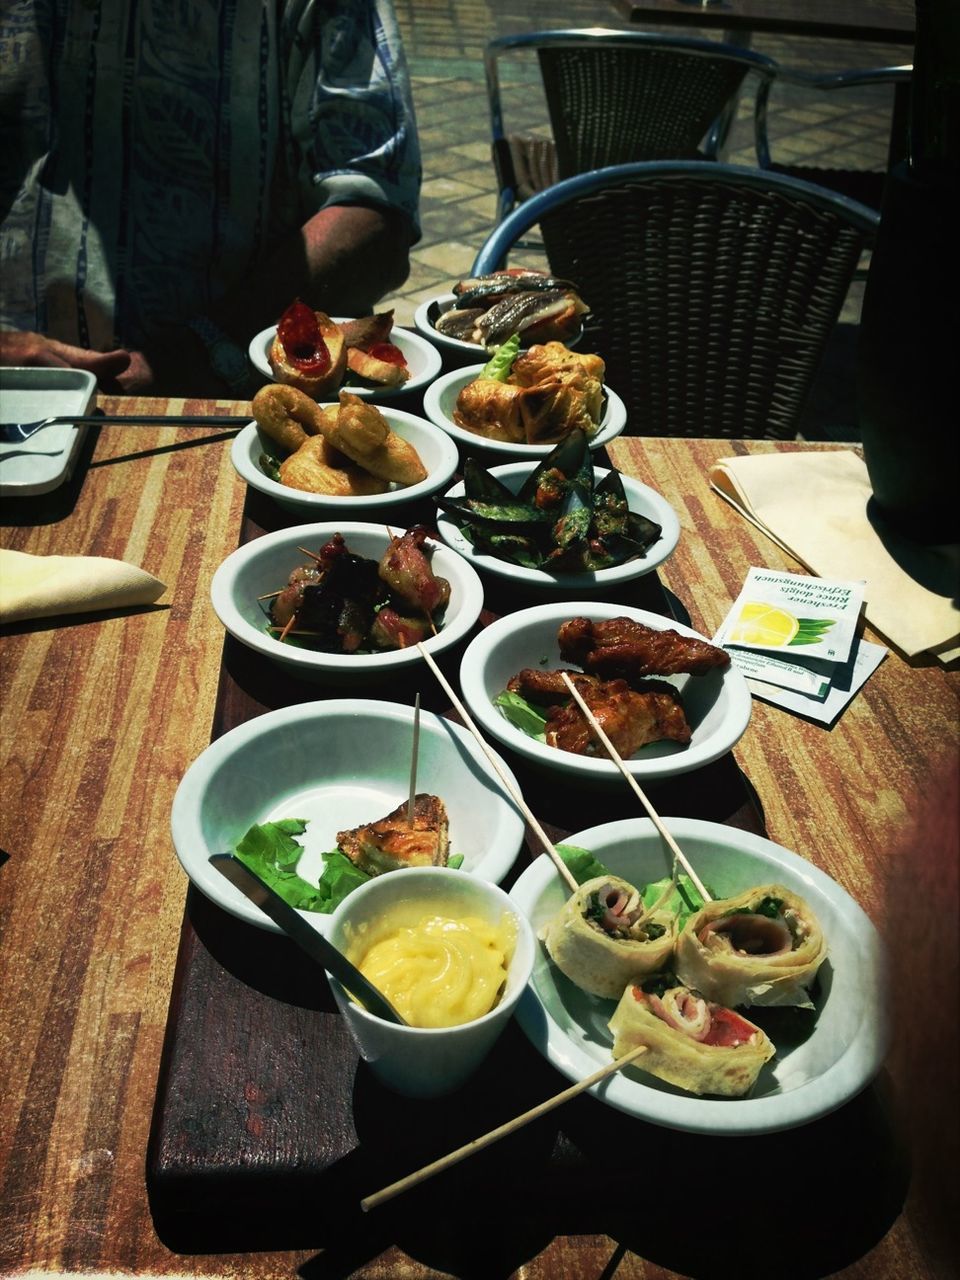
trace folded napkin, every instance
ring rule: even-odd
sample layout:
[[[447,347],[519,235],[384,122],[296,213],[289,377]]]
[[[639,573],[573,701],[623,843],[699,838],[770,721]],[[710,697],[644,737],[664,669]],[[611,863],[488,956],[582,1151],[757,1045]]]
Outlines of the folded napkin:
[[[864,461],[851,450],[762,454],[722,459],[710,470],[711,485],[757,527],[819,577],[841,580],[866,580],[865,615],[872,626],[909,657],[931,649],[944,662],[960,654],[960,612],[955,604],[960,547],[922,547],[896,535],[878,533],[869,519],[867,505],[873,494]]]
[[[121,561],[102,557],[74,556],[38,556],[11,550],[0,549],[0,622],[5,623],[47,616],[127,607],[152,603],[165,591],[165,584],[139,568]]]

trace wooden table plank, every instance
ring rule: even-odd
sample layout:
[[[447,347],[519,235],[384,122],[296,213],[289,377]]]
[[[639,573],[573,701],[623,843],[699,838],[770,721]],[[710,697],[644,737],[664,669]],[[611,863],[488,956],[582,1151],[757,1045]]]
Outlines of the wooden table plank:
[[[426,1278],[511,1268],[529,1280],[615,1273],[629,1280],[702,1273],[710,1240],[727,1238],[729,1202],[707,1205],[692,1239],[672,1228],[665,1233],[637,1205],[637,1182],[607,1200],[571,1180],[554,1208],[531,1178],[524,1198],[505,1205],[499,1193],[504,1157],[529,1171],[557,1158],[557,1129],[550,1123],[463,1165],[451,1196],[431,1199],[420,1217],[399,1200],[390,1215],[358,1221],[354,1204],[332,1232],[318,1206],[316,1230],[265,1231],[264,1252],[178,1255],[155,1233],[144,1183],[146,1146],[183,913],[186,886],[169,842],[169,807],[183,771],[210,739],[223,636],[208,604],[209,577],[239,537],[242,495],[221,440],[191,444],[192,434],[106,428],[93,438],[74,484],[47,499],[5,504],[0,522],[3,545],[29,551],[125,555],[166,580],[171,588],[155,607],[121,614],[19,624],[0,633],[2,780],[0,894],[2,1008],[0,1012],[0,1272],[276,1277],[301,1273]],[[891,655],[830,731],[759,703],[735,758],[757,789],[772,836],[823,865],[879,920],[899,820],[912,806],[918,785],[956,745],[957,674]],[[790,1242],[797,1263],[868,1280],[930,1276],[915,1214],[898,1214],[904,1186],[883,1089],[871,1089],[824,1129],[796,1133],[787,1168],[805,1178],[803,1239]],[[752,563],[783,566],[782,555],[706,487],[708,461],[727,453],[785,446],[654,440],[624,442],[616,461],[660,489],[681,514],[684,535],[662,576],[703,632],[716,627]],[[428,1139],[379,1107],[360,1076],[332,1082],[352,1099],[342,1124],[388,1172],[407,1172]],[[648,1128],[640,1156],[659,1184],[682,1187],[730,1149]],[[570,1171],[617,1140],[616,1115],[583,1098],[563,1118]],[[252,1162],[274,1134],[270,1095],[253,1080],[242,1104]],[[782,1218],[772,1198],[782,1179],[770,1178],[769,1221],[756,1227],[757,1257],[782,1257]],[[203,920],[203,902],[183,938],[206,947],[212,966],[229,940]],[[263,1076],[284,1068],[284,1054],[264,1044]],[[536,1093],[547,1067],[534,1058],[524,1087]],[[360,1176],[347,1152],[337,1172]],[[303,996],[302,1025],[319,1012]],[[220,982],[242,980],[219,964]],[[181,400],[171,412],[199,411]]]

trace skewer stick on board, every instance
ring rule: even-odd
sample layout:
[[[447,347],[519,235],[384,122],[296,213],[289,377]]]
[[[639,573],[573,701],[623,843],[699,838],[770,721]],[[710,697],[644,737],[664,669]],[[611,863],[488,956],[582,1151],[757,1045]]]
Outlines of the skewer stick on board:
[[[518,789],[506,774],[496,756],[485,741],[475,723],[431,655],[418,640],[417,645],[421,655],[437,679],[495,771],[509,794],[521,811],[572,892],[578,891],[579,885],[539,822],[527,805]]]
[[[420,727],[420,696],[418,691],[415,697],[413,727],[413,733],[408,806],[407,811],[407,827],[412,827],[414,819],[415,809],[417,771]]]
[[[366,1212],[470,1156],[529,1123],[631,1063],[646,1051],[647,1046],[640,1045],[602,1067],[590,1075],[533,1108],[402,1179],[361,1200],[361,1208]]]
[[[628,770],[616,749],[575,686],[568,673],[564,671],[561,675],[571,694],[596,735],[623,776],[635,793],[663,839],[671,850],[676,860],[684,869],[705,902],[712,901],[712,896],[706,889],[693,868],[636,780]]]

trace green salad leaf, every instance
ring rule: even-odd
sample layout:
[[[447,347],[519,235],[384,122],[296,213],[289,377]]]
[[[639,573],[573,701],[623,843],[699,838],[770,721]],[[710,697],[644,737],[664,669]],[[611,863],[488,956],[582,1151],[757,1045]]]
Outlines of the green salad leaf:
[[[541,710],[533,706],[518,694],[504,690],[492,700],[508,721],[523,732],[544,743],[547,719]]]
[[[562,859],[578,884],[582,884],[592,879],[602,876],[611,874],[608,868],[598,861],[591,852],[576,846],[557,843],[556,848]]]
[[[312,909],[329,914],[354,890],[371,879],[370,875],[359,868],[338,849],[324,854],[325,863],[323,872],[318,882],[318,888],[322,904]]]
[[[494,352],[481,371],[479,377],[506,382],[520,348],[520,333],[514,333],[507,341],[495,348]]]
[[[285,819],[252,826],[235,847],[235,856],[269,885],[287,902],[298,909],[316,911],[325,910],[320,891],[297,874],[296,867],[304,849],[294,837],[306,830],[306,821],[298,819]]]
[[[676,915],[678,929],[682,928],[688,918],[706,904],[690,877],[681,873],[674,884],[673,893],[663,902],[663,909]],[[651,907],[672,882],[670,876],[644,886],[641,896],[645,907]]]

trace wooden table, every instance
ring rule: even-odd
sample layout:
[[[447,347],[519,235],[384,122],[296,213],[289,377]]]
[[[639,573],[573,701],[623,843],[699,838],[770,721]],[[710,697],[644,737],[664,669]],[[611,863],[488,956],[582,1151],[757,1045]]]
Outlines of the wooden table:
[[[113,555],[140,564],[169,584],[159,604],[143,610],[13,625],[0,635],[3,677],[0,908],[2,915],[0,1046],[0,1272],[255,1277],[352,1275],[411,1278],[471,1274],[642,1279],[701,1273],[712,1242],[740,1229],[689,1196],[709,1170],[723,1208],[725,1183],[749,1182],[746,1204],[764,1202],[764,1184],[802,1179],[784,1213],[796,1231],[777,1264],[758,1252],[761,1274],[842,1274],[869,1280],[928,1276],[918,1206],[900,1209],[905,1186],[887,1077],[829,1120],[830,1153],[819,1151],[823,1129],[794,1133],[789,1167],[758,1169],[739,1163],[764,1156],[766,1138],[740,1146],[643,1127],[635,1180],[606,1205],[559,1170],[562,1204],[545,1204],[534,1185],[503,1203],[509,1172],[498,1146],[462,1166],[464,1182],[435,1180],[424,1211],[397,1201],[393,1213],[331,1220],[329,1202],[317,1201],[290,1223],[274,1217],[254,1254],[226,1247],[178,1253],[177,1223],[152,1221],[144,1165],[178,948],[200,934],[226,990],[236,975],[217,969],[217,910],[196,902],[184,922],[186,884],[170,846],[169,810],[178,781],[232,698],[268,702],[276,694],[258,663],[235,665],[218,687],[224,636],[207,602],[211,573],[240,537],[243,499],[222,433],[109,427],[92,436],[75,483],[50,499],[5,504],[1,544],[28,552]],[[756,793],[770,837],[801,852],[833,876],[882,924],[886,883],[903,823],[929,778],[956,764],[957,673],[890,655],[830,731],[755,702],[752,723],[733,756]],[[682,542],[660,577],[697,628],[711,634],[752,564],[796,567],[707,488],[706,469],[716,457],[791,445],[639,439],[610,447],[617,463],[662,491],[682,517]],[[251,1076],[243,1095],[228,1099],[249,1144],[268,1153],[285,1118]],[[616,1143],[619,1117],[587,1097],[563,1116],[568,1136]],[[359,1081],[342,1080],[338,1095],[350,1125],[375,1152],[386,1139]],[[526,1099],[555,1077],[531,1052],[506,1064],[510,1087]],[[780,1219],[750,1223],[751,1248],[786,1247]],[[548,1124],[510,1152],[526,1159],[555,1137]],[[292,1003],[306,1038],[318,1008],[315,994]],[[254,1239],[239,1213],[224,1239]],[[396,1144],[415,1138],[402,1116],[393,1129]],[[198,404],[172,400],[169,412],[199,412]],[[164,403],[141,400],[136,411],[163,411]],[[243,412],[242,405],[219,404],[209,411]],[[524,1054],[520,1036],[507,1050]]]
[[[756,32],[785,35],[907,45],[913,45],[915,30],[915,10],[910,0],[889,0],[885,3],[868,0],[721,0],[717,3],[700,3],[696,0],[616,0],[616,8],[626,19],[638,24],[665,24],[701,29],[721,29],[736,36]]]

